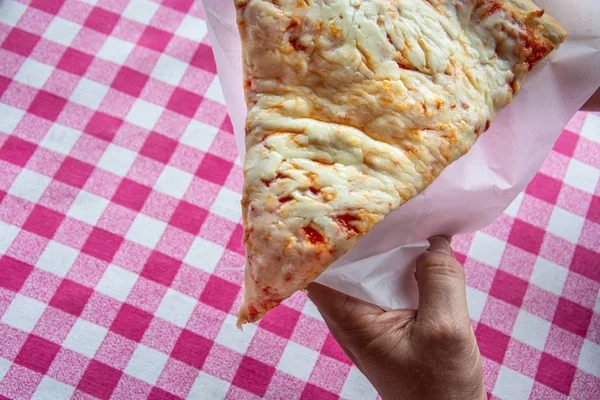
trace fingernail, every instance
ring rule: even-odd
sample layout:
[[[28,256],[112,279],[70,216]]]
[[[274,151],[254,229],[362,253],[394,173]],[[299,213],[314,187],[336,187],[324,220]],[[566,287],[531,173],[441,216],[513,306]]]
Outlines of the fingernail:
[[[435,236],[430,238],[429,239],[430,245],[429,252],[438,253],[448,255],[454,257],[454,253],[449,242],[445,237],[441,236]]]

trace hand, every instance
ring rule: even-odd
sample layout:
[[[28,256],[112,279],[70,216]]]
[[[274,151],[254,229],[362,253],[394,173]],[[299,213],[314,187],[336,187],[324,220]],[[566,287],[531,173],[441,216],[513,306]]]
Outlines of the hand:
[[[483,371],[480,353],[470,322],[466,299],[465,280],[463,268],[454,257],[449,241],[442,237],[429,238],[431,247],[418,261],[415,274],[419,290],[419,311],[398,310],[388,311],[315,283],[308,286],[308,294],[319,310],[332,334],[348,356],[370,381],[384,400],[423,399],[449,399],[472,400],[487,399],[483,379]]]

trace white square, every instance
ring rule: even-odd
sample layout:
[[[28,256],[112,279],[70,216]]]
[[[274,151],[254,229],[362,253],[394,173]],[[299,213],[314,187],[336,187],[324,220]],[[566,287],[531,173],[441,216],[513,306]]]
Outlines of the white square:
[[[316,319],[324,322],[324,320],[322,316],[318,310],[315,304],[309,299],[307,299],[307,300],[302,311],[303,313],[304,314]]]
[[[81,135],[80,131],[68,127],[57,123],[54,123],[45,135],[40,145],[54,151],[65,155],[69,154],[71,150]]]
[[[206,372],[200,372],[193,385],[187,397],[188,400],[221,400],[225,399],[231,384],[221,379],[205,373]]]
[[[14,79],[19,82],[28,85],[37,89],[41,89],[50,77],[54,69],[54,68],[46,64],[38,62],[31,58],[27,58],[15,76]]]
[[[68,47],[73,41],[79,32],[82,27],[78,24],[74,23],[70,21],[54,15],[50,24],[47,28],[43,35],[43,37],[51,41],[53,41]]]
[[[45,375],[42,381],[41,381],[32,397],[32,400],[47,400],[66,399],[70,398],[76,388],[51,378]]]
[[[488,294],[477,289],[467,286],[466,289],[468,307],[471,319],[475,321],[479,321],[485,306],[486,302],[488,298]]]
[[[0,114],[3,118],[0,118],[0,132],[2,132],[9,135],[13,133],[14,130],[22,119],[25,113],[25,111],[12,107],[3,103],[0,103]]]
[[[224,250],[224,248],[219,245],[203,239],[199,237],[196,237],[184,260],[185,263],[210,273],[214,272],[215,268],[220,260]]]
[[[113,265],[111,264],[107,268],[102,277],[96,286],[95,290],[106,295],[114,298],[120,301],[125,301],[137,280],[138,275],[134,273]]]
[[[22,4],[15,1],[9,0],[0,1],[0,23],[11,26],[15,26],[25,12],[27,8],[26,6]]]
[[[225,99],[223,94],[221,85],[218,76],[216,76],[207,90],[204,96],[209,99],[217,102],[221,104],[225,105]]]
[[[110,35],[105,41],[100,49],[97,54],[99,58],[113,62],[120,65],[124,64],[129,55],[132,51],[135,46],[134,44],[114,37]]]
[[[68,216],[87,223],[94,226],[99,220],[110,201],[94,194],[81,190],[78,194],[71,206],[67,214]]]
[[[469,257],[473,258],[479,261],[496,268],[499,266],[502,257],[506,246],[506,242],[481,232],[477,232],[474,237],[469,250]]]
[[[513,328],[512,337],[537,349],[543,351],[551,326],[551,322],[548,321],[529,313],[521,309],[519,312],[517,319]]]
[[[243,331],[236,327],[237,319],[229,314],[225,320],[215,340],[218,343],[226,347],[236,351],[242,354],[245,354],[253,337],[256,332],[257,328],[255,324],[245,324]]]
[[[63,347],[67,348],[82,354],[92,359],[101,344],[108,331],[108,329],[82,319],[77,319],[75,325],[73,326],[63,344]]]
[[[158,9],[159,5],[153,2],[145,0],[130,0],[122,15],[128,18],[139,22],[145,24],[149,24],[152,18]]]
[[[574,187],[591,194],[594,194],[600,175],[600,170],[594,167],[579,161],[575,159],[571,159],[564,180],[564,182]]]
[[[578,243],[580,235],[584,225],[585,219],[582,217],[558,207],[554,207],[554,209],[548,225],[547,230],[555,235],[565,239],[573,243]]]
[[[600,117],[596,116],[592,114],[588,114],[580,133],[581,136],[592,141],[600,143]]]
[[[522,202],[524,197],[524,193],[522,191],[513,201],[507,208],[503,213],[514,218],[516,218]]]
[[[204,38],[207,32],[207,26],[205,21],[187,14],[176,31],[176,34],[180,36],[197,42],[201,42]]]
[[[578,367],[584,371],[590,374],[600,378],[600,346],[597,344],[585,338],[583,345],[581,349],[578,363]]]
[[[377,393],[371,384],[367,379],[356,367],[352,366],[342,388],[341,396],[349,400],[363,400],[374,399],[377,397]]]
[[[84,106],[94,110],[98,109],[109,89],[107,86],[85,78],[81,78],[78,84],[71,95],[69,100],[73,102]]]
[[[37,203],[40,199],[51,181],[51,178],[37,173],[27,169],[22,169],[18,176],[13,182],[8,192],[13,195],[35,203]]]
[[[154,188],[158,191],[172,196],[179,199],[183,198],[194,176],[192,174],[170,166],[166,166],[159,178]]]
[[[0,381],[2,381],[2,380],[12,365],[12,362],[4,358],[0,357]]]
[[[169,357],[163,353],[139,343],[125,370],[126,373],[132,376],[152,385],[155,385]]]
[[[126,234],[126,239],[130,240],[136,243],[152,248],[156,246],[168,224],[141,213],[138,213],[133,223]]]
[[[12,326],[26,332],[32,332],[36,324],[46,308],[46,304],[35,299],[24,296],[20,294],[16,294],[9,306],[2,317],[1,321],[4,323]]]
[[[125,118],[126,121],[133,124],[144,128],[148,130],[152,130],[159,119],[163,111],[163,108],[159,106],[140,99],[137,99]]]
[[[20,230],[19,228],[13,225],[7,224],[1,221],[0,222],[0,254],[5,254],[19,232]]]
[[[239,222],[242,216],[242,209],[240,205],[242,195],[223,187],[220,191],[217,197],[211,207],[211,212],[226,218],[234,222]]]
[[[302,380],[307,381],[315,365],[319,355],[319,353],[315,351],[289,340],[280,359],[278,364],[277,369],[296,377]]]
[[[541,257],[538,257],[535,264],[530,281],[541,288],[558,295],[562,295],[563,288],[567,278],[568,273],[568,269],[558,265]]]
[[[79,252],[72,248],[52,240],[47,245],[36,263],[36,267],[62,277],[66,276],[66,275],[78,256]]]
[[[493,395],[503,400],[527,400],[532,390],[533,384],[534,383],[532,379],[508,368],[502,365],[493,391]]]
[[[164,319],[180,327],[185,327],[197,304],[197,301],[191,297],[169,288],[163,298],[155,314],[159,317]]]
[[[179,84],[185,73],[189,65],[186,63],[177,59],[164,54],[162,54],[159,58],[151,74],[152,77],[160,81],[176,86]]]
[[[210,147],[219,130],[218,128],[193,120],[192,120],[187,127],[180,139],[181,143],[191,146],[206,152]]]
[[[106,149],[98,163],[99,167],[122,177],[125,176],[133,164],[137,156],[137,153],[117,145],[111,143]]]

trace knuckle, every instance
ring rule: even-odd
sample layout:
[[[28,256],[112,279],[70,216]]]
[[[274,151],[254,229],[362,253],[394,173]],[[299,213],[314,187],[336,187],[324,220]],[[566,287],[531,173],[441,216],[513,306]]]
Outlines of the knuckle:
[[[465,274],[463,267],[457,260],[448,255],[436,253],[426,253],[426,255],[420,258],[417,264],[417,269],[426,270],[430,273],[434,273],[436,274],[464,280]]]
[[[449,345],[454,346],[458,344],[463,343],[469,340],[467,332],[456,324],[449,320],[440,320],[428,327],[423,338],[427,344],[431,345],[442,346],[444,347]]]

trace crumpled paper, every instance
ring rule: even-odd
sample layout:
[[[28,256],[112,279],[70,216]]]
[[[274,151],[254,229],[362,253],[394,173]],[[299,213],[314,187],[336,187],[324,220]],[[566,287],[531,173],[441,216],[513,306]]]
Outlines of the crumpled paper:
[[[387,309],[416,308],[418,303],[418,293],[413,273],[415,260],[428,248],[427,237],[439,234],[453,235],[471,233],[490,224],[505,210],[536,174],[566,124],[575,113],[600,86],[600,9],[597,0],[535,0],[536,4],[558,19],[569,34],[568,40],[530,74],[513,103],[504,109],[469,153],[446,169],[428,189],[393,212],[370,232],[347,254],[331,266],[316,281]],[[235,133],[237,146],[241,157],[245,155],[244,134],[246,107],[242,86],[243,76],[241,56],[241,45],[236,23],[234,0],[202,0],[220,80]]]

